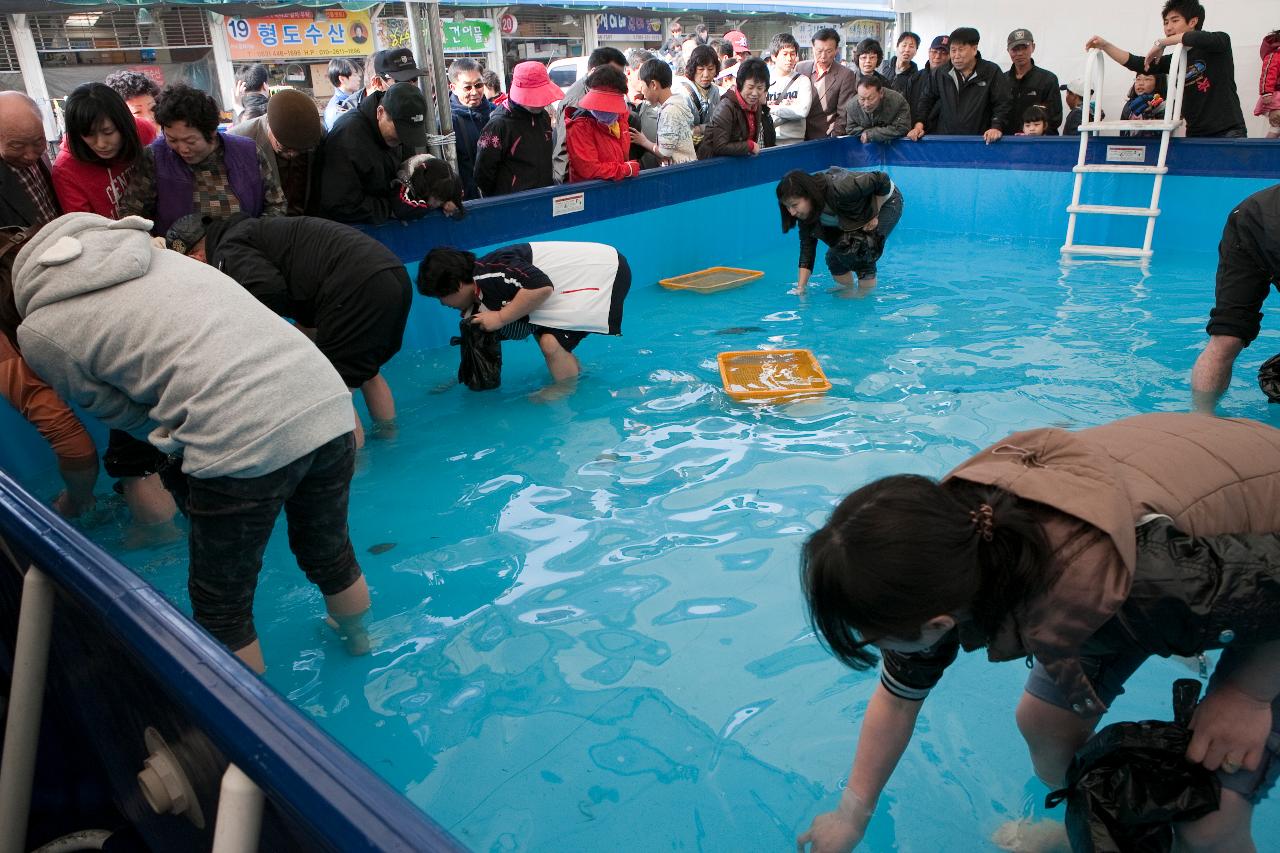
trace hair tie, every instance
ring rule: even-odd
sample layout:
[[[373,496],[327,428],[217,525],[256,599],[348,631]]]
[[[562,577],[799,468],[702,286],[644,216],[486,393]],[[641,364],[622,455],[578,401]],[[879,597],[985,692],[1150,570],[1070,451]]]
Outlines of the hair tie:
[[[975,510],[969,513],[976,532],[983,540],[988,542],[992,541],[994,524],[993,509],[989,504],[983,503]]]

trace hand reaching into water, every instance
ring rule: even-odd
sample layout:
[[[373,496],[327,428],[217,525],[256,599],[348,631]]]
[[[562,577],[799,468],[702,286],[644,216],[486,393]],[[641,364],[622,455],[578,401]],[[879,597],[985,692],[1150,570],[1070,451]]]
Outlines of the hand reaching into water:
[[[872,813],[858,796],[846,789],[839,807],[834,811],[818,815],[811,824],[809,829],[796,840],[797,853],[805,853],[807,844],[809,853],[848,853],[862,841]]]
[[[808,831],[796,839],[797,853],[804,853],[808,844],[810,853],[848,853],[862,841],[872,813],[861,798],[846,787],[836,810],[818,815],[813,821]]]

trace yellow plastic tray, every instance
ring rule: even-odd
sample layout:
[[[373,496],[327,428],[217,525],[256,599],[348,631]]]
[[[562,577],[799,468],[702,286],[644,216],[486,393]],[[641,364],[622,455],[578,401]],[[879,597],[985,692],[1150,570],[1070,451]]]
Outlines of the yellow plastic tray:
[[[784,349],[778,350],[738,351],[720,353],[717,359],[725,391],[732,398],[739,401],[770,400],[825,394],[831,386],[813,353],[806,349]]]
[[[737,287],[763,276],[764,272],[728,267],[714,267],[672,278],[659,280],[660,285],[667,289],[690,290],[702,293],[712,293]]]

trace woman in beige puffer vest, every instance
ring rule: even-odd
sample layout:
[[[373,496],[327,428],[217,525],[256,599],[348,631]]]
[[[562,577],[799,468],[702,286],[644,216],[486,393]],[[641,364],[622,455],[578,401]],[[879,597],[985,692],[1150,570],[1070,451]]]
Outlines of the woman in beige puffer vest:
[[[1142,415],[1084,430],[1038,429],[1015,434],[963,462],[940,483],[918,476],[885,477],[848,495],[804,548],[802,581],[813,624],[838,659],[859,670],[874,664],[873,645],[882,653],[881,680],[866,712],[854,765],[837,810],[819,816],[800,841],[820,851],[849,849],[860,840],[880,793],[908,744],[923,699],[959,651],[985,647],[992,661],[1026,658],[1033,668],[1017,714],[1038,774],[1049,784],[1060,784],[1073,753],[1086,741],[1129,674],[1150,654],[1197,654],[1211,648],[1227,648],[1195,718],[1188,758],[1218,772],[1224,786],[1220,811],[1177,828],[1184,849],[1253,850],[1249,829],[1252,805],[1280,775],[1280,700],[1280,498],[1280,431],[1259,423],[1187,414]]]

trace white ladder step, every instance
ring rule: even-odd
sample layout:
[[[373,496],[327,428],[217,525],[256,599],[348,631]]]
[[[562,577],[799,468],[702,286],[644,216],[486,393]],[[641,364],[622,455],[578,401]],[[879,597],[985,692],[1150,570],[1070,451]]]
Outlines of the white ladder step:
[[[1165,174],[1169,171],[1167,166],[1136,165],[1122,164],[1086,164],[1073,167],[1073,171],[1077,173],[1118,173],[1141,174]]]
[[[1161,131],[1166,130],[1173,131],[1182,125],[1183,121],[1153,120],[1105,120],[1080,124],[1080,132],[1092,131],[1157,130]]]
[[[1139,248],[1086,245],[1073,244],[1061,246],[1061,253],[1123,257],[1146,258],[1152,257],[1153,251]]]
[[[1124,216],[1155,217],[1160,215],[1159,208],[1080,204],[1067,206],[1067,212],[1073,214],[1104,214]]]

